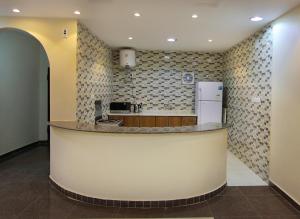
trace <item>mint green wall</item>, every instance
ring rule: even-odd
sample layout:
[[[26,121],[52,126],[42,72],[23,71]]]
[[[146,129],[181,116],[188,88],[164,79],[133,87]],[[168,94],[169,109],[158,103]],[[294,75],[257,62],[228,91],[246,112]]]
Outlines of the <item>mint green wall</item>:
[[[26,33],[8,29],[4,29],[0,31],[0,155],[4,154],[32,143],[40,140],[44,140],[45,136],[44,122],[45,118],[45,106],[44,97],[47,102],[47,84],[44,84],[45,76],[45,72],[40,70],[49,64],[46,58],[41,59],[41,55],[45,57],[45,53],[41,49],[41,44],[32,37]]]

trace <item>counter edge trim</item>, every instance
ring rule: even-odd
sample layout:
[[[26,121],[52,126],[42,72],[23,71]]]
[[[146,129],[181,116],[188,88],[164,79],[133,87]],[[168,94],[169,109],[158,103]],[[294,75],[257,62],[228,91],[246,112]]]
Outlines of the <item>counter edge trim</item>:
[[[181,131],[165,131],[158,132],[160,131],[155,132],[137,131],[110,131],[100,130],[102,131],[93,130],[75,129],[76,128],[65,127],[60,125],[52,124],[50,122],[49,126],[55,128],[63,129],[66,130],[84,132],[93,133],[97,133],[116,134],[153,134],[151,135],[160,134],[176,134],[195,133],[201,133],[212,132],[216,131],[225,130],[229,128],[229,126],[222,127],[218,128],[203,130],[199,130]]]

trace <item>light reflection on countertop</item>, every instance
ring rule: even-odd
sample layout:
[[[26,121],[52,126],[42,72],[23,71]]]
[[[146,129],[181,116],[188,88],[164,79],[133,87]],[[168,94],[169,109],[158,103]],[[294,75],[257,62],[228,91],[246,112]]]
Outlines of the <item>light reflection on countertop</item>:
[[[201,132],[214,131],[228,128],[230,126],[227,124],[213,123],[209,123],[202,125],[194,126],[172,127],[123,127],[104,125],[95,125],[86,123],[82,123],[74,121],[54,121],[50,122],[50,126],[69,130],[89,132],[108,133],[113,133],[136,134],[154,134],[177,133],[190,133]]]

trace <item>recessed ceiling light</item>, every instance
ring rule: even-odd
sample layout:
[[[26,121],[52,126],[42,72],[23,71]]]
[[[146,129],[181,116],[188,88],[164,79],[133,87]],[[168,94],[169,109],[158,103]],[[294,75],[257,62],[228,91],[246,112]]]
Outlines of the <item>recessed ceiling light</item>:
[[[175,38],[168,38],[167,41],[172,43],[177,41],[177,39]]]
[[[214,41],[211,39],[209,39],[208,42],[211,43]]]
[[[141,14],[137,12],[135,13],[134,14],[135,17],[140,17],[141,15]]]
[[[256,16],[255,17],[251,17],[250,20],[254,22],[262,21],[264,19],[262,17]]]
[[[74,14],[79,15],[81,14],[80,11],[76,10],[75,12],[74,10]]]
[[[193,18],[195,19],[199,17],[198,16],[197,14],[193,14],[192,17]]]
[[[128,40],[133,40],[133,37],[128,37]]]
[[[20,10],[18,9],[13,9],[12,11],[15,13],[20,13]]]

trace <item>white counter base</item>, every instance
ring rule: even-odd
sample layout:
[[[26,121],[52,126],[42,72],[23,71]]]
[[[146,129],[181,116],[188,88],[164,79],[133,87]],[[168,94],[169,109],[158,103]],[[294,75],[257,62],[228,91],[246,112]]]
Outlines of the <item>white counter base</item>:
[[[148,134],[118,134],[86,132],[51,127],[50,177],[56,184],[68,191],[88,197],[109,200],[142,201],[153,201],[186,199],[203,195],[219,189],[226,184],[226,165],[227,133],[226,129],[206,132],[167,134],[158,134],[154,135]]]

